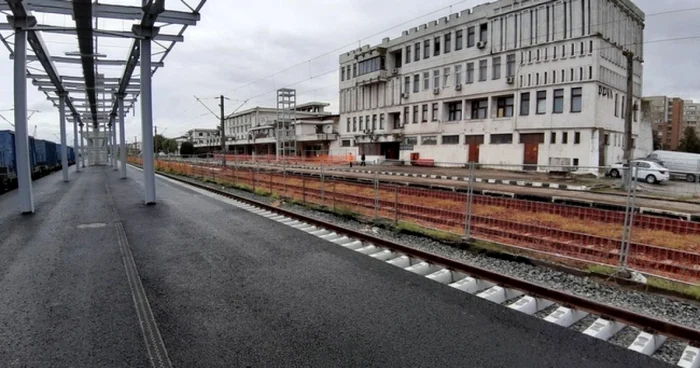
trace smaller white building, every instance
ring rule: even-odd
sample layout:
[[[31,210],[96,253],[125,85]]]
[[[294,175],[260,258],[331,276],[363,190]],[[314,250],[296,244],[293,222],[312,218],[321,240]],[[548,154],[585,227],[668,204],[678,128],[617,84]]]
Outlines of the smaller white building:
[[[220,134],[218,129],[206,129],[196,128],[188,131],[186,136],[187,140],[193,143],[195,149],[200,149],[220,147],[221,143]]]

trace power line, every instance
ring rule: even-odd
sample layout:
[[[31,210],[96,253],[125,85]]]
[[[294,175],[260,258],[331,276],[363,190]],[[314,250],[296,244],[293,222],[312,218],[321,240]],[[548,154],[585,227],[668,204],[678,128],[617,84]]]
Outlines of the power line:
[[[224,94],[237,91],[261,81],[271,78],[284,72],[306,64],[318,59],[346,48],[355,44],[356,43],[352,42],[307,60],[281,70],[265,77],[258,79],[239,87],[224,92]],[[423,18],[432,14],[437,13],[446,9],[451,9],[451,7],[462,3],[468,0],[462,0],[435,11],[427,13],[404,22],[366,37],[364,39],[375,37],[383,34],[394,29]],[[680,9],[646,14],[645,17],[647,18],[655,16],[664,15],[682,12],[699,11],[700,7],[691,7],[693,8]],[[598,26],[616,23],[623,20],[621,17],[620,19],[589,25],[589,27]],[[551,33],[552,36],[558,34],[566,33],[566,30]],[[571,32],[585,28],[582,24],[582,27],[571,28]],[[522,33],[519,40],[522,44],[524,37]]]
[[[224,94],[237,91],[261,81],[275,76],[289,70],[306,64],[312,61],[337,52],[351,46],[355,45],[356,41],[354,41],[312,58],[281,70],[265,77],[257,79],[242,86],[224,92]],[[391,27],[362,38],[357,42],[381,35],[394,29],[416,21],[433,14],[452,8],[452,7],[470,0],[461,0],[434,11],[426,13]]]

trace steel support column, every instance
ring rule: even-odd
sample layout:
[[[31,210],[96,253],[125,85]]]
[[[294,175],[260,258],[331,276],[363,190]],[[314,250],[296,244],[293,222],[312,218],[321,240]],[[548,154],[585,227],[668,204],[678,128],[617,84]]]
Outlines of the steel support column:
[[[118,108],[120,140],[120,164],[121,178],[124,179],[127,177],[127,170],[126,162],[127,158],[126,145],[125,124],[124,105],[124,95],[122,94],[117,95],[118,101]]]
[[[18,27],[15,31],[14,57],[14,101],[15,135],[16,159],[18,186],[18,195],[20,210],[23,214],[34,213],[34,208],[28,135],[27,106],[27,87],[26,72],[27,50],[27,31]]]
[[[83,131],[84,124],[80,122],[80,162],[78,165],[82,166],[82,168],[85,168],[85,155],[84,142],[84,138],[83,134],[84,130]]]
[[[151,37],[146,37],[140,40],[141,45],[140,50],[141,99],[142,140],[142,149],[143,167],[145,186],[145,205],[156,204],[154,152],[152,112],[152,97],[151,50]]]
[[[66,119],[65,112],[66,108],[65,104],[67,95],[67,93],[63,92],[59,92],[59,113],[60,129],[61,151],[60,153],[62,169],[62,177],[64,182],[69,182],[68,163],[68,157],[66,123]]]
[[[78,117],[75,113],[73,116],[73,128],[74,140],[73,144],[74,152],[74,158],[75,162],[74,163],[76,167],[76,172],[80,172],[80,166],[78,160],[79,156],[78,135]]]

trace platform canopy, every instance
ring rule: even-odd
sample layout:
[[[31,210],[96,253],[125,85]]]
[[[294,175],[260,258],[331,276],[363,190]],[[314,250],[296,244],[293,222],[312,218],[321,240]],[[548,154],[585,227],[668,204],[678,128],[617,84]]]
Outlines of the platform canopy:
[[[184,32],[190,26],[196,25],[200,18],[199,11],[207,0],[187,0],[169,1],[167,10],[163,0],[0,0],[0,12],[4,14],[0,19],[0,41],[9,53],[10,58],[14,59],[14,29],[21,28],[27,31],[27,77],[58,108],[61,94],[67,93],[65,102],[69,121],[77,118],[79,122],[98,127],[109,123],[109,118],[119,114],[117,96],[123,96],[125,114],[132,110],[139,95],[140,78],[138,70],[140,55],[140,38],[149,37],[153,44],[151,55],[151,75],[164,65],[164,61],[177,43],[184,41]]]

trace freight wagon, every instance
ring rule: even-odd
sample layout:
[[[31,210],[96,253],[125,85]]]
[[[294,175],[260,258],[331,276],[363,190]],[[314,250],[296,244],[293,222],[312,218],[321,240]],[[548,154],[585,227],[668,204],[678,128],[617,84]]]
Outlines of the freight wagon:
[[[43,140],[36,140],[30,136],[28,140],[29,146],[30,172],[33,180],[37,179],[61,168],[60,150],[60,146],[52,142]],[[16,188],[17,184],[16,163],[16,156],[15,137],[14,132],[7,130],[2,130],[0,133],[0,193]],[[72,147],[68,147],[69,166],[75,164],[75,153]]]

